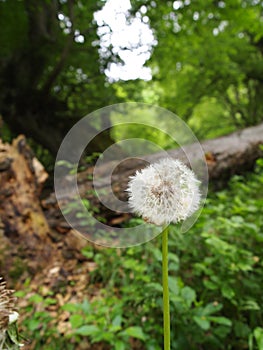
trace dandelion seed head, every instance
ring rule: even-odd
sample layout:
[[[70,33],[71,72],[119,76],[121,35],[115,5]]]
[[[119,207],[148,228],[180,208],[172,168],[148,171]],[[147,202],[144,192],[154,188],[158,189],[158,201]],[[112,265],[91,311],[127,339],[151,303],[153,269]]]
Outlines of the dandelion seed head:
[[[167,158],[162,160],[143,169],[132,176],[127,189],[129,197],[129,204],[133,212],[143,217],[145,221],[159,225],[164,225],[172,222],[176,223],[184,220],[195,212],[199,208],[200,200],[199,181],[191,170],[179,160],[175,160],[171,158]]]

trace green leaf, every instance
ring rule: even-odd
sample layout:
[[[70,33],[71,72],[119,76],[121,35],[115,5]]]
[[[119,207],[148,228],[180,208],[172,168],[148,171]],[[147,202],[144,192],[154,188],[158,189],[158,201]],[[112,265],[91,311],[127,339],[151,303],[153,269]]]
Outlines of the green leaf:
[[[77,329],[76,329],[74,333],[77,334],[85,336],[91,336],[95,334],[101,330],[96,326],[94,325],[85,325],[81,327]]]
[[[89,251],[84,249],[81,250],[82,255],[89,259],[93,258],[94,256],[94,252],[93,251]]]
[[[259,327],[258,327],[256,328],[255,328],[253,333],[257,343],[258,349],[259,350],[263,350],[263,328]]]
[[[225,339],[226,337],[231,331],[232,330],[231,327],[226,326],[222,325],[220,325],[218,326],[213,328],[213,331],[214,335],[218,336],[220,338]]]
[[[122,320],[122,316],[120,315],[118,315],[113,319],[112,324],[112,325],[117,326],[121,326]]]
[[[38,319],[33,319],[35,318],[31,319],[30,319],[28,323],[28,329],[32,331],[34,331],[39,328],[40,323]]]
[[[231,327],[230,326],[232,325],[232,321],[229,319],[224,317],[216,316],[209,316],[208,319],[212,322],[223,325]]]
[[[203,283],[206,288],[211,290],[215,290],[218,289],[218,285],[213,282],[210,280],[203,280]]]
[[[154,257],[156,260],[161,262],[162,260],[162,254],[161,250],[155,247],[152,248],[152,252],[154,256]]]
[[[80,327],[83,323],[83,318],[82,316],[78,314],[75,314],[69,317],[71,318],[69,320],[72,327],[72,328],[76,328]]]
[[[160,292],[161,293],[163,292],[163,288],[161,284],[160,283],[156,283],[152,282],[154,283],[149,283],[147,284],[147,288],[152,289],[154,291]]]
[[[22,298],[26,296],[27,294],[27,292],[25,291],[16,291],[13,295],[20,298],[21,297]]]
[[[196,299],[196,294],[195,290],[187,286],[183,288],[182,287],[181,294],[182,296],[185,300],[188,306],[192,306],[191,305]]]
[[[114,344],[114,349],[117,350],[125,350],[125,344],[124,342],[120,340],[116,340],[116,342]]]
[[[261,309],[257,302],[253,300],[248,300],[244,302],[241,307],[242,310],[252,310],[259,311]]]
[[[142,330],[142,328],[137,326],[132,326],[134,327],[130,327],[123,331],[122,333],[127,335],[138,339],[145,340],[146,337]]]
[[[248,341],[249,350],[253,350],[254,349],[253,342],[254,339],[253,334],[249,334]]]
[[[123,265],[124,268],[130,269],[134,270],[135,268],[138,264],[138,262],[134,259],[131,258],[129,259],[124,260]]]
[[[48,298],[45,299],[44,302],[45,300],[45,305],[53,305],[57,303],[57,300],[53,298],[48,297]]]
[[[170,291],[176,295],[180,294],[179,293],[179,288],[178,284],[177,279],[176,279],[173,277],[169,276],[168,279],[169,287]]]
[[[81,309],[85,314],[89,314],[91,311],[91,305],[87,299],[84,299],[84,300],[81,305]]]
[[[42,296],[38,294],[36,294],[32,295],[29,299],[30,302],[33,302],[37,304],[42,302],[44,300]]]
[[[210,327],[210,321],[204,316],[200,317],[198,316],[194,316],[193,318],[194,320],[200,328],[204,330],[208,330]]]
[[[207,316],[212,314],[222,309],[222,304],[216,303],[210,303],[208,304],[203,308],[202,313],[203,316]]]
[[[116,333],[122,329],[122,327],[117,325],[110,325],[108,328],[108,332],[111,333]]]
[[[79,311],[81,308],[80,304],[66,303],[68,304],[64,304],[61,308],[63,310],[65,310],[73,313],[74,312]]]
[[[235,296],[235,292],[231,287],[227,285],[223,285],[221,289],[222,294],[225,298],[230,299],[231,299]]]
[[[234,324],[234,330],[236,337],[241,337],[245,338],[248,337],[251,332],[251,330],[247,324],[239,321],[235,321]]]

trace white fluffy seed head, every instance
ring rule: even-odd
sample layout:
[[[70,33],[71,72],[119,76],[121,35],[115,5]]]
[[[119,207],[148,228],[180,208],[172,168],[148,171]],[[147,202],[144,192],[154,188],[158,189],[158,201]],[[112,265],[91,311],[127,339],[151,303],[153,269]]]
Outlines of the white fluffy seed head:
[[[127,189],[129,196],[129,204],[133,212],[141,216],[148,222],[158,225],[165,225],[172,222],[176,223],[181,221],[192,215],[198,209],[200,202],[200,195],[199,186],[200,182],[189,168],[180,161],[171,158],[167,158],[136,172],[135,176],[132,176]]]

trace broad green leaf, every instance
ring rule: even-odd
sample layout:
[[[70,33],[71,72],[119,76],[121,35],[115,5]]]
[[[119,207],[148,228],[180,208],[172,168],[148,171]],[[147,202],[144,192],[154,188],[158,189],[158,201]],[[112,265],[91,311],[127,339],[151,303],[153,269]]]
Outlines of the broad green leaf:
[[[117,315],[112,321],[112,325],[116,326],[120,326],[122,322],[122,316],[121,315]]]
[[[206,305],[203,309],[201,313],[202,313],[203,316],[207,316],[213,314],[218,311],[222,309],[222,304],[218,303],[214,302],[216,303],[210,303]]]
[[[57,303],[57,300],[55,298],[51,298],[49,297],[45,299],[44,298],[45,305],[53,305]]]
[[[196,294],[195,290],[187,286],[182,288],[181,293],[182,296],[185,300],[188,306],[192,306],[191,305],[196,299]]]
[[[229,319],[225,317],[217,316],[211,316],[207,317],[210,321],[215,323],[227,326],[231,327],[230,326],[232,325],[232,321]]]
[[[120,340],[116,340],[116,342],[114,342],[114,349],[117,350],[125,350],[125,344],[124,342]]]
[[[76,328],[80,327],[83,323],[83,316],[82,316],[78,314],[74,314],[72,315],[71,315],[69,320],[72,327],[72,328]]]
[[[61,308],[63,310],[65,310],[73,313],[77,311],[81,310],[82,306],[81,308],[81,305],[76,303],[77,304],[71,303],[66,303],[68,304],[64,304]]]
[[[77,334],[85,336],[91,336],[95,334],[101,330],[96,326],[94,325],[85,325],[81,327],[77,329],[76,329],[74,333]]]
[[[138,339],[145,340],[145,334],[143,332],[141,327],[137,326],[133,326],[131,327],[130,327],[126,329],[122,332],[122,334],[126,334],[127,335]]]
[[[121,326],[117,325],[113,325],[111,324],[108,328],[108,332],[111,333],[116,333],[122,329]]]
[[[32,295],[29,299],[30,301],[36,303],[36,304],[41,303],[44,299],[41,295],[37,294]]]
[[[253,333],[255,337],[257,343],[258,349],[259,350],[263,350],[263,328],[259,327],[258,327],[254,329]]]
[[[198,316],[194,316],[193,318],[194,320],[200,328],[204,330],[208,330],[210,327],[210,321],[204,316],[200,317]]]
[[[31,331],[35,331],[37,328],[38,330],[39,324],[40,323],[38,319],[30,319],[28,323],[28,327]]]
[[[206,288],[211,290],[215,290],[218,289],[218,285],[213,282],[210,280],[203,280],[203,283]]]
[[[235,296],[235,292],[231,287],[227,285],[223,285],[221,289],[222,294],[225,298],[230,299],[231,299]]]

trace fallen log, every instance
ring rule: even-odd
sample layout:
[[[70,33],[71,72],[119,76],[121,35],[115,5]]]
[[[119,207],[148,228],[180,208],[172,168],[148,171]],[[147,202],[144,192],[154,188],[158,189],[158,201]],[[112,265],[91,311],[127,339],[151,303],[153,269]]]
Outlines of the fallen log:
[[[263,124],[245,129],[233,133],[229,135],[201,142],[201,146],[203,149],[208,170],[209,180],[213,187],[217,189],[224,187],[231,176],[235,174],[240,174],[253,169],[256,161],[263,153],[259,146],[263,144]],[[194,160],[201,156],[196,144],[184,146],[184,150],[180,149],[176,149],[149,155],[139,158],[130,158],[123,161],[115,168],[115,162],[108,162],[99,167],[96,167],[96,176],[100,177],[100,190],[106,192],[105,196],[109,194],[108,179],[109,170],[114,168],[111,176],[111,187],[112,191],[117,198],[122,201],[127,201],[127,195],[125,191],[130,176],[134,174],[137,170],[142,168],[149,163],[155,162],[168,155],[174,158],[179,159],[189,165],[189,159]],[[127,219],[127,214],[124,215],[108,208],[102,204],[94,193],[94,187],[91,178],[95,168],[90,168],[78,174],[78,189],[81,197],[89,200],[92,204],[100,209],[100,215],[106,217],[109,223],[118,224]],[[54,193],[42,202],[46,210],[46,214],[50,221],[51,225],[67,227],[67,223],[58,213],[56,209],[56,199]],[[123,219],[118,219],[121,214]],[[53,217],[57,217],[56,221]]]
[[[214,184],[216,188],[220,188],[226,184],[230,177],[236,174],[241,174],[247,171],[252,170],[257,159],[263,156],[263,152],[259,145],[263,145],[263,123],[257,126],[251,127],[214,139],[208,140],[201,142],[201,146],[204,152],[205,160],[208,170],[209,181]],[[113,192],[121,199],[126,199],[125,190],[130,177],[139,169],[143,167],[148,163],[153,163],[168,155],[173,158],[178,159],[189,165],[189,159],[198,161],[200,155],[199,147],[195,144],[184,146],[184,149],[175,149],[142,157],[141,159],[135,158],[128,159],[120,163],[115,169],[111,177]],[[88,169],[87,171],[79,174],[79,189],[81,195],[85,191],[92,188],[92,182],[87,180],[93,169]],[[95,171],[103,179],[104,173],[107,174],[107,169],[113,165],[105,163],[101,168]]]
[[[235,174],[240,174],[252,170],[257,159],[263,156],[263,152],[259,145],[263,145],[263,123],[256,126],[246,128],[218,138],[208,140],[201,142],[201,147],[203,148],[208,168],[209,181],[215,183],[216,187],[219,188],[225,185],[230,178]],[[186,153],[189,153],[192,159],[195,157],[196,149],[195,143],[192,145],[186,146]],[[172,150],[167,152],[173,157],[183,158],[182,150]],[[158,155],[154,155],[150,158],[152,162],[154,159],[158,159]]]

